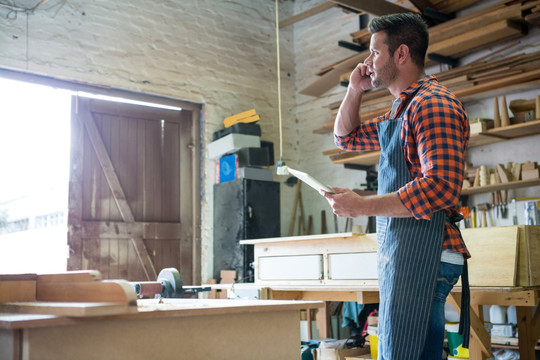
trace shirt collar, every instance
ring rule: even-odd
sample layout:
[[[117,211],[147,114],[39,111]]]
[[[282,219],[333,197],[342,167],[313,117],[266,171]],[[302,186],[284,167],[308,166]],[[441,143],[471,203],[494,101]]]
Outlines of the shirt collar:
[[[404,102],[410,98],[413,94],[417,92],[418,89],[428,82],[435,80],[436,80],[435,76],[431,75],[425,75],[416,82],[412,83],[409,87],[402,92],[401,91],[400,98],[402,102]]]

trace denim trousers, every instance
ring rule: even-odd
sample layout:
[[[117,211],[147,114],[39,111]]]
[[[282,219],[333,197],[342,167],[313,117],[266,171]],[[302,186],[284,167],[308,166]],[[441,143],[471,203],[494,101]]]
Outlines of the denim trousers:
[[[439,268],[433,304],[429,324],[427,337],[423,349],[421,360],[438,360],[442,359],[445,325],[445,311],[444,311],[446,299],[454,285],[456,284],[463,270],[463,265],[457,265],[444,262],[441,262]]]
[[[440,262],[431,314],[428,326],[428,330],[426,340],[423,347],[422,354],[419,360],[442,360],[445,327],[445,305],[446,299],[453,287],[458,281],[463,269],[463,265],[457,265],[444,262]],[[380,348],[382,344],[379,344],[379,349],[378,360],[385,360],[381,354]],[[398,359],[401,360],[417,360],[415,359]]]

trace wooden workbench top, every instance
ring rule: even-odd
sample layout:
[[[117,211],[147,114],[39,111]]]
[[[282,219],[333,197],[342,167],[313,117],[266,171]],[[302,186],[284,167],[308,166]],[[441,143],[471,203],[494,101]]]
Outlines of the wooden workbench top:
[[[66,325],[103,319],[136,319],[166,317],[179,317],[213,315],[275,311],[287,311],[321,307],[324,304],[320,301],[269,300],[238,300],[216,299],[160,299],[143,299],[137,301],[137,312],[102,316],[75,317],[35,314],[14,314],[0,313],[0,329],[14,329],[60,325]],[[84,307],[84,302],[79,305]]]

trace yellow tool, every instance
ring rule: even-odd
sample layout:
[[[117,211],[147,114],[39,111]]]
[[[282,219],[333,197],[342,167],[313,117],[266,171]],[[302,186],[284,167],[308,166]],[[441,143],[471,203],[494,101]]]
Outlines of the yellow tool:
[[[227,128],[237,123],[249,123],[254,122],[260,120],[260,116],[256,114],[256,110],[255,109],[251,109],[231,116],[224,119],[224,126]]]

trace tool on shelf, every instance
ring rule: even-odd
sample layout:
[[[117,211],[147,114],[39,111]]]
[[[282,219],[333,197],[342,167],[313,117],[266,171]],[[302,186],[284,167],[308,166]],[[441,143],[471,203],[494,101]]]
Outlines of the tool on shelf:
[[[488,212],[490,208],[490,204],[488,203],[480,203],[482,204],[478,204],[477,207],[479,211],[482,211],[482,227],[487,227],[487,210]]]

